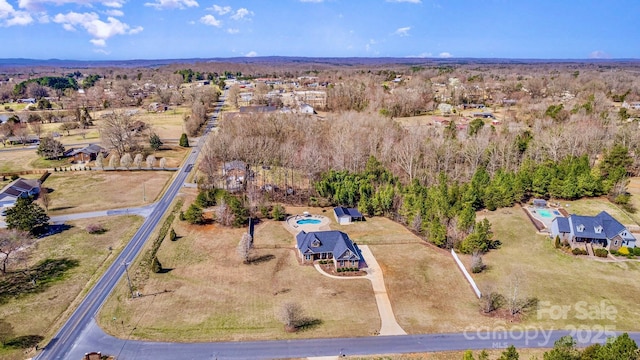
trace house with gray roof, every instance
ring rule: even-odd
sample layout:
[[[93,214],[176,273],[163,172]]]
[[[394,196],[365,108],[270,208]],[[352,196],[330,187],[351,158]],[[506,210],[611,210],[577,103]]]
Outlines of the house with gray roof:
[[[65,151],[65,155],[73,158],[72,162],[82,163],[92,161],[96,159],[99,153],[102,153],[105,157],[109,154],[105,149],[95,144],[90,144],[82,148],[76,149],[72,149],[66,152]]]
[[[14,206],[18,198],[23,197],[37,196],[40,192],[40,188],[41,184],[39,180],[35,179],[28,179],[18,178],[3,188],[0,192],[0,208],[5,208]]]
[[[336,207],[334,209],[334,214],[337,222],[341,225],[349,224],[354,221],[360,221],[364,219],[364,217],[356,208]]]
[[[303,263],[312,263],[316,260],[332,260],[336,268],[358,268],[361,260],[360,254],[352,240],[343,232],[334,230],[326,231],[308,232],[302,231],[296,235],[297,248],[299,256]]]
[[[617,250],[623,246],[630,248],[636,248],[636,239],[627,228],[605,211],[603,211],[594,216],[583,216],[573,214],[566,218],[562,217],[557,217],[552,221],[551,228],[551,235],[554,239],[558,235],[561,240],[565,240],[573,242],[588,242],[602,246],[610,250]]]

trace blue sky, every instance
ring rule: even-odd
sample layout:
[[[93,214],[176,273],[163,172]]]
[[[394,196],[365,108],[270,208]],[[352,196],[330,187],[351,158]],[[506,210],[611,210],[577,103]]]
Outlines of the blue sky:
[[[121,0],[0,0],[0,35],[3,58],[106,60],[194,58],[253,56],[361,57],[451,57],[549,59],[640,58],[640,1],[636,0],[367,0]]]

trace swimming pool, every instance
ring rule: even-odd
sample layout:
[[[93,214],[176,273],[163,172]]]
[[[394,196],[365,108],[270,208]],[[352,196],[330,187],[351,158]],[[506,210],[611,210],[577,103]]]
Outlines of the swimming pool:
[[[553,216],[549,210],[545,210],[544,209],[540,210],[537,210],[537,213],[541,216],[545,218],[549,218],[553,217]]]
[[[321,222],[321,220],[315,219],[301,219],[296,221],[296,224],[300,225],[309,224],[320,224]]]

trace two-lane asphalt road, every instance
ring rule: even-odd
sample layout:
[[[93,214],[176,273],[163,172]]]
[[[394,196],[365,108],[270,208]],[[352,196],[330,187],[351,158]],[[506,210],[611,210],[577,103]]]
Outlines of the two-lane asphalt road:
[[[362,355],[500,348],[513,344],[518,348],[552,347],[555,340],[565,335],[572,335],[577,338],[580,346],[595,342],[601,343],[611,334],[601,328],[579,329],[573,332],[532,328],[508,331],[504,328],[492,329],[470,329],[464,333],[450,334],[431,334],[345,338],[234,342],[194,343],[176,343],[137,341],[115,338],[104,333],[95,322],[95,317],[102,305],[124,273],[124,264],[133,261],[181,188],[205,141],[204,135],[183,165],[168,189],[146,219],[141,227],[111,266],[99,280],[68,320],[42,352],[38,355],[36,359],[62,359],[79,360],[86,352],[97,351],[111,355],[117,355],[118,360],[129,359],[143,360],[176,359],[251,359],[296,358],[319,356]],[[207,134],[213,126],[221,106],[221,102],[206,129]],[[640,333],[629,333],[636,342],[640,342]]]
[[[188,156],[167,190],[130,241],[112,264],[89,292],[68,320],[44,349],[37,357],[37,359],[67,359],[72,350],[86,341],[80,336],[85,328],[90,324],[102,305],[125,272],[124,263],[132,263],[160,221],[184,183],[199,154],[201,147],[206,143],[206,136],[213,127],[225,100],[221,99],[218,103],[212,117],[206,126],[204,134]]]

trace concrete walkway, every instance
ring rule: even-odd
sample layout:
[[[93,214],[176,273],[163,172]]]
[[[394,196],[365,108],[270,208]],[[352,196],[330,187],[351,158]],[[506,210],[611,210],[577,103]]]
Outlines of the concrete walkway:
[[[397,322],[387,293],[382,271],[378,263],[370,250],[366,245],[359,246],[368,268],[364,270],[368,273],[363,277],[342,277],[329,274],[323,270],[318,263],[314,264],[315,268],[324,276],[341,280],[347,280],[360,279],[364,278],[370,280],[372,284],[376,302],[381,321],[381,327],[379,333],[380,336],[398,335],[405,335],[407,334],[400,326]]]

